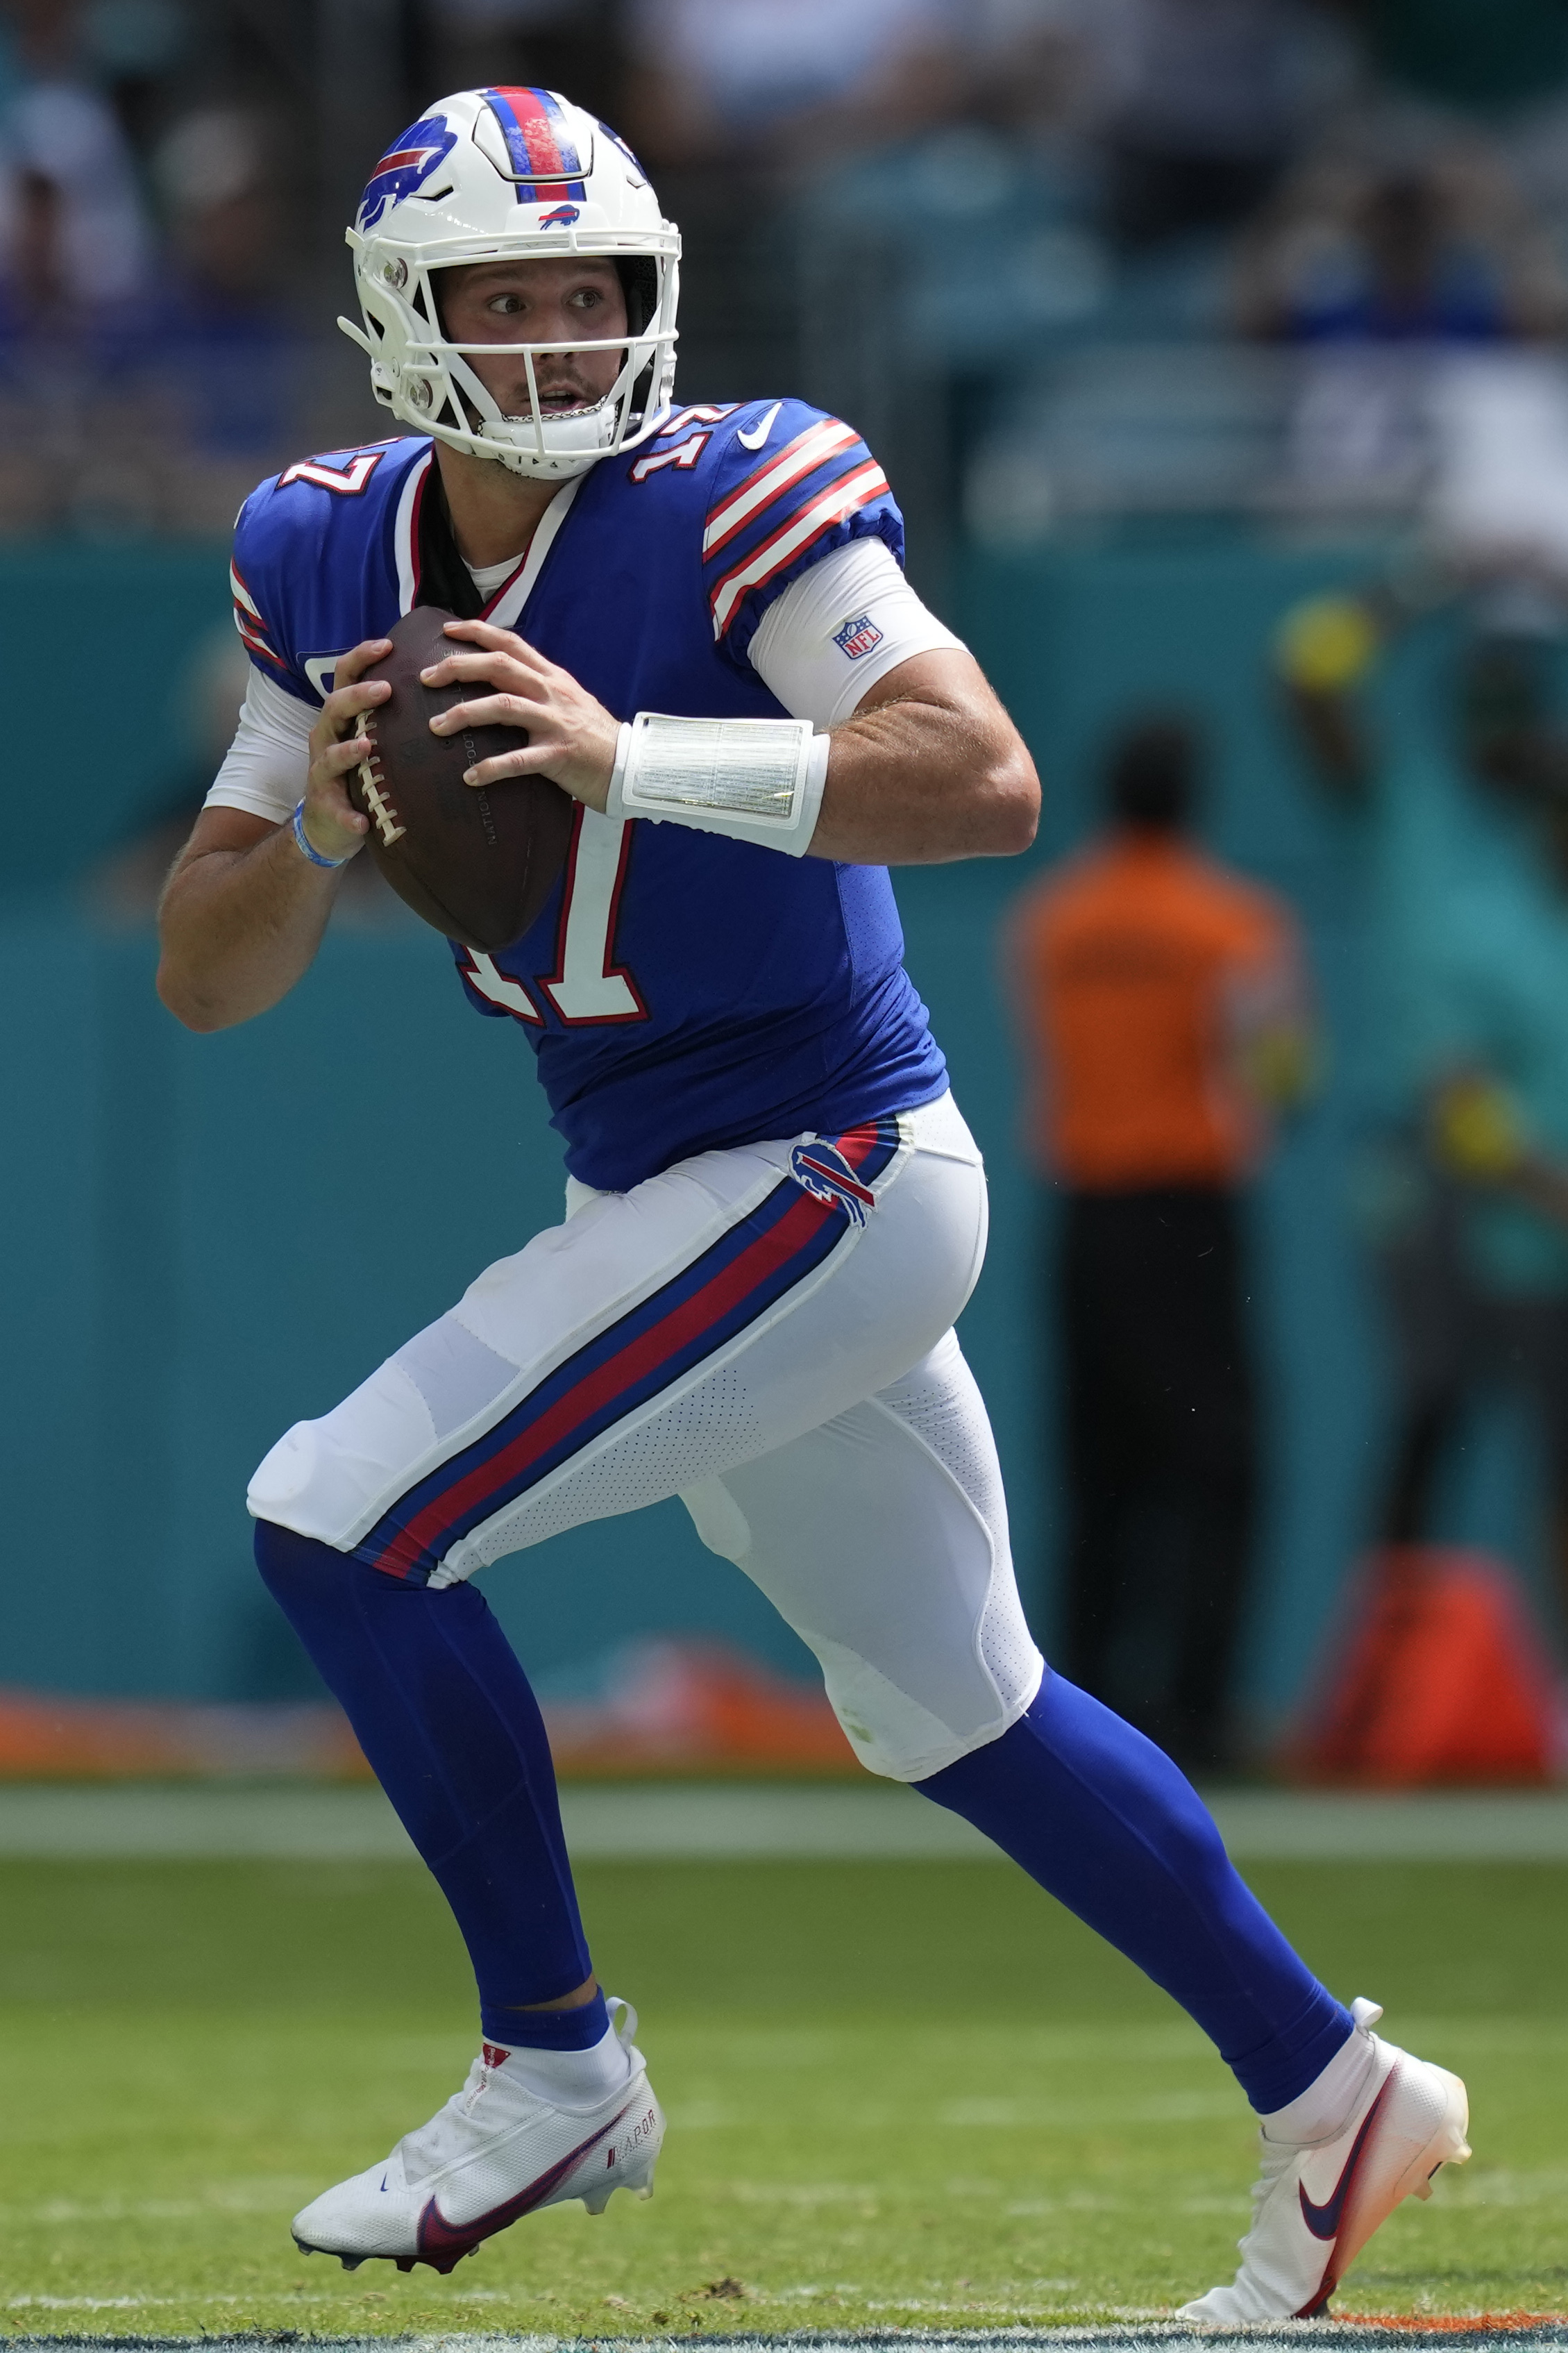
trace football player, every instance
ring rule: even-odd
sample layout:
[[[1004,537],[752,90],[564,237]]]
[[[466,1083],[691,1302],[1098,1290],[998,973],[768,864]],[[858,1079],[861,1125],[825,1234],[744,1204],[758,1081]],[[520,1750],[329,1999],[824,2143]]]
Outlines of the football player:
[[[575,1905],[542,1720],[523,1672],[470,1578],[562,1529],[679,1493],[705,1544],[755,1580],[819,1658],[833,1706],[861,1761],[966,1817],[1173,1995],[1210,2034],[1262,2118],[1264,2177],[1237,2280],[1186,2309],[1221,2322],[1319,2312],[1348,2261],[1394,2204],[1466,2151],[1463,2086],[1383,2042],[1313,1978],[1240,1882],[1198,1797],[1160,1751],[1043,1665],[1017,1603],[992,1433],[952,1331],[984,1250],[984,1176],[902,958],[887,865],[1020,851],[1034,835],[1038,791],[1028,754],[970,655],[903,583],[900,517],[879,466],[850,427],[790,398],[672,406],[679,236],[616,133],[550,91],[508,87],[443,99],[376,164],[350,237],[374,388],[405,436],[291,464],[246,502],[234,543],[236,616],[254,666],[237,737],[163,898],[161,993],[189,1027],[211,1030],[264,1012],[306,971],[366,828],[343,783],[370,748],[360,720],[389,690],[366,677],[395,617],[423,600],[460,614],[426,680],[465,691],[437,731],[507,722],[529,743],[468,772],[477,786],[542,774],[578,803],[565,873],[534,929],[493,956],[452,947],[467,1000],[527,1039],[566,1148],[566,1218],[494,1266],[331,1413],[287,1431],[252,1480],[258,1563],[454,1909],[479,1979],[482,2045],[462,2090],[377,2165],[322,2193],[294,2221],[301,2247],[442,2269],[541,2205],[649,2188],[664,2127],[624,2006],[600,1991]]]

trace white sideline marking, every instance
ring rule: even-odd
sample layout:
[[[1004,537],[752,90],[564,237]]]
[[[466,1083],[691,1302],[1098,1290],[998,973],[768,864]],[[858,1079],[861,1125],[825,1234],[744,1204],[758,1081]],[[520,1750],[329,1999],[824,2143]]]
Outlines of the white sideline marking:
[[[132,1784],[100,1786],[0,1784],[0,1857],[109,1859],[408,1860],[412,1850],[387,1802],[375,1788]],[[581,1860],[799,1858],[995,1859],[996,1849],[958,1818],[896,1785],[570,1785],[562,1791],[563,1814],[571,1852]],[[1213,1810],[1237,1862],[1299,1860],[1568,1861],[1568,1793],[1387,1796],[1263,1791],[1216,1793]]]
[[[981,2348],[1073,2348],[1073,2353],[1130,2353],[1156,2345],[1162,2353],[1222,2353],[1226,2347],[1310,2344],[1319,2348],[1387,2348],[1401,2353],[1475,2353],[1478,2348],[1498,2348],[1498,2353],[1561,2353],[1568,2344],[1568,2325],[1552,2321],[1542,2327],[1499,2329],[1452,2322],[1430,2328],[1407,2321],[1394,2330],[1351,2321],[1285,2322],[1198,2331],[1159,2313],[1129,2308],[1100,2325],[1047,2327],[1020,2325],[974,2329],[906,2327],[838,2337],[770,2332],[762,2344],[784,2353],[893,2353],[893,2348],[918,2348],[924,2353],[981,2353]],[[640,2353],[642,2348],[682,2340],[678,2327],[652,2337],[565,2337],[526,2332],[502,2334],[455,2330],[440,2336],[311,2337],[316,2353]],[[178,2346],[206,2353],[259,2353],[278,2341],[274,2334],[204,2332],[200,2337],[7,2337],[8,2348],[59,2353],[62,2346]],[[103,2311],[150,2307],[174,2298],[39,2298],[14,2299],[11,2308]],[[701,2328],[694,2332],[712,2353],[760,2353],[756,2335],[726,2337]],[[213,2305],[239,2299],[210,2297],[177,2300]]]

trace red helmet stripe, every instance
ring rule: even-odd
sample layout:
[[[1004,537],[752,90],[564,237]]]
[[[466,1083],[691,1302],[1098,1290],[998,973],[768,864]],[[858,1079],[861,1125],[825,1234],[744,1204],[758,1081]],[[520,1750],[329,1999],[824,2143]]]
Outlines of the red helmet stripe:
[[[577,178],[584,168],[552,94],[537,88],[508,86],[491,89],[485,94],[501,126],[515,171],[521,177],[551,180]]]

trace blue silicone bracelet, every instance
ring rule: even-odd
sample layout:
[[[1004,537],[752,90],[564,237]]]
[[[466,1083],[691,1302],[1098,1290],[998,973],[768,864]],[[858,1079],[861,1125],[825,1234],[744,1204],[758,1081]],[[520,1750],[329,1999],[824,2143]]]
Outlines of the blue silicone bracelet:
[[[299,849],[312,864],[321,869],[334,870],[347,863],[352,851],[343,858],[335,860],[323,856],[314,849],[305,832],[303,822],[304,802],[302,798],[297,805],[293,813],[292,825],[293,836]]]

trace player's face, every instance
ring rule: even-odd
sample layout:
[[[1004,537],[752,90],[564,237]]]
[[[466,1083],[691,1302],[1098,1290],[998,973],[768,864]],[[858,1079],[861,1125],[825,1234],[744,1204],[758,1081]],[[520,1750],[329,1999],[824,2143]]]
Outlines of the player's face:
[[[533,367],[541,408],[549,416],[595,406],[609,394],[625,358],[617,339],[625,337],[628,326],[624,292],[614,263],[606,259],[563,259],[489,262],[443,270],[439,281],[440,306],[447,339],[460,344],[548,345],[604,339],[605,351],[546,352],[534,355]],[[527,417],[531,413],[527,369],[521,357],[493,353],[469,354],[469,364],[505,416]]]

